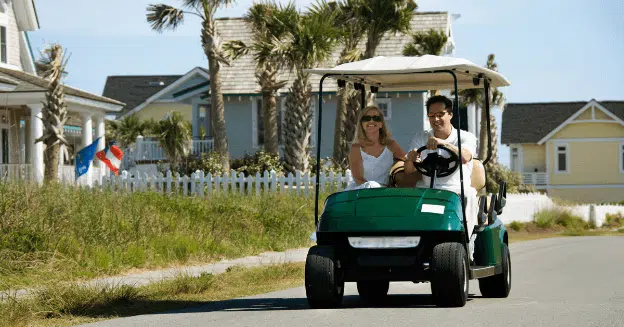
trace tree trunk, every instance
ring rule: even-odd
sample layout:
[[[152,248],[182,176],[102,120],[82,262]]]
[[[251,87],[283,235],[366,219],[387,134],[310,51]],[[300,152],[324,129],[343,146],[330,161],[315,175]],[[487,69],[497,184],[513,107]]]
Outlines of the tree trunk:
[[[217,33],[213,23],[210,19],[205,19],[202,33],[202,44],[209,63],[210,87],[211,110],[212,124],[214,128],[214,150],[221,155],[222,166],[227,173],[229,170],[229,153],[224,110],[224,102],[221,89],[220,70],[220,64],[217,57],[217,47],[213,36]]]
[[[347,166],[347,153],[345,153],[346,144],[349,141],[346,139],[345,124],[347,116],[347,109],[348,91],[346,87],[338,90],[337,99],[336,115],[333,148],[333,162],[343,168]]]
[[[60,149],[60,143],[57,142],[56,144],[51,146],[47,146],[44,152],[44,161],[45,165],[44,172],[44,179],[47,183],[54,182],[58,182],[59,163]]]
[[[496,121],[494,115],[490,115],[490,119],[492,142],[492,147],[491,158],[490,163],[496,165],[498,164],[498,159],[497,148],[498,150],[497,140],[498,136],[497,135],[497,130]]]
[[[480,111],[480,120],[479,143],[479,152],[478,156],[483,162],[487,157],[488,144],[487,133],[487,123],[486,119],[488,119],[485,108],[484,106]]]
[[[271,66],[267,65],[266,70],[260,73],[260,83],[262,87],[263,107],[264,143],[264,150],[273,155],[279,155],[279,143],[277,113],[276,91],[274,88],[277,83],[275,80],[275,69]]]
[[[290,89],[286,99],[285,122],[284,130],[285,132],[285,166],[286,170],[294,174],[298,169],[304,173],[308,171],[309,156],[308,152],[311,132],[311,121],[312,117],[311,110],[311,99],[312,95],[309,80],[309,74],[299,71],[293,84]]]
[[[345,120],[344,129],[344,139],[345,141],[343,151],[345,153],[345,157],[348,158],[348,154],[350,150],[350,145],[354,140],[355,136],[355,132],[357,125],[356,121],[361,109],[361,93],[354,90],[352,85],[347,84],[346,91],[347,89],[347,115]],[[348,159],[346,163],[348,167]]]

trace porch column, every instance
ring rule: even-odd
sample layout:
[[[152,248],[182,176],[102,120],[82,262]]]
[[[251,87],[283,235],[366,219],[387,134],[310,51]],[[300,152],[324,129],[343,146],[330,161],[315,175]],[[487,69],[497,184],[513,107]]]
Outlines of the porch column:
[[[9,138],[10,142],[9,147],[9,163],[14,164],[20,164],[20,110],[16,108],[11,108],[9,112]]]
[[[27,142],[26,137],[26,128],[28,124],[23,128],[19,127],[19,131],[20,157],[20,164],[25,164],[26,162],[26,146]]]
[[[83,148],[91,144],[92,142],[92,113],[82,113],[82,140],[81,144]],[[80,179],[83,179],[83,183],[89,186],[92,186],[92,169],[89,169],[85,174],[80,177]]]
[[[105,135],[105,116],[96,116],[96,138],[101,137],[100,141],[98,142],[97,149],[98,152],[104,149],[106,144]],[[107,175],[108,171],[108,167],[98,160],[96,160],[97,165],[100,169],[100,176],[97,176],[98,180]]]
[[[210,114],[211,109],[210,105],[205,105],[204,104],[203,109],[205,113],[204,126],[203,125],[206,135],[211,135],[211,112]]]
[[[467,109],[468,131],[478,136],[476,128],[476,114],[475,109],[476,109],[474,104],[469,104],[467,108]]]
[[[43,104],[31,104],[33,105],[28,105],[31,111],[30,128],[30,138],[29,143],[31,150],[30,154],[33,171],[34,180],[39,184],[43,184],[44,170],[44,144],[41,142],[35,143],[37,139],[43,136],[42,107],[43,109]]]
[[[199,104],[193,102],[192,107],[192,113],[191,117],[192,127],[192,137],[194,140],[199,138],[200,133],[199,118]]]

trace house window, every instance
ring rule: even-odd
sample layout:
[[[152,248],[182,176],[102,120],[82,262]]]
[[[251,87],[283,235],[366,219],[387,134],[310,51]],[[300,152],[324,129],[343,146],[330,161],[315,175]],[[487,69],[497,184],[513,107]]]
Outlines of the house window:
[[[391,118],[391,98],[375,98],[375,103],[380,109],[383,112],[385,120],[390,120]]]
[[[570,160],[569,151],[569,146],[566,144],[558,144],[557,146],[556,144],[555,166],[557,174],[558,173],[568,173],[569,171],[569,158]]]
[[[4,63],[8,63],[7,52],[7,31],[6,26],[0,26],[0,62]]]
[[[9,162],[9,130],[6,128],[1,128],[0,131],[0,164],[8,164]]]
[[[620,144],[620,150],[619,157],[620,161],[619,165],[620,169],[620,173],[623,173],[624,175],[624,142]]]
[[[517,171],[517,161],[519,158],[518,152],[518,148],[515,148],[515,147],[511,149],[511,170],[513,171]]]
[[[256,135],[257,142],[256,145],[261,147],[264,143],[264,124],[263,109],[262,98],[258,98],[254,101],[256,101]]]

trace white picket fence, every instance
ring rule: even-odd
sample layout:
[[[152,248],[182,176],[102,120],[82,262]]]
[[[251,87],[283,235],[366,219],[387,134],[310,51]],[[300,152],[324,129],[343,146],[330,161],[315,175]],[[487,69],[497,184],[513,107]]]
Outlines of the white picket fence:
[[[265,171],[262,175],[258,172],[255,176],[246,176],[233,170],[229,174],[213,175],[198,171],[188,176],[173,175],[171,171],[167,171],[166,176],[162,173],[152,174],[138,172],[135,176],[131,176],[124,170],[117,176],[107,176],[102,179],[102,188],[125,192],[133,192],[151,190],[161,193],[173,193],[194,196],[206,196],[212,193],[224,192],[246,194],[259,194],[264,191],[306,195],[315,194],[316,176],[308,172],[303,174],[299,171],[294,174],[290,173],[286,176],[278,174],[274,171]],[[344,175],[331,171],[326,174],[321,174],[319,178],[319,191],[324,192],[328,191],[334,192],[343,190],[352,180],[351,170],[347,170]]]

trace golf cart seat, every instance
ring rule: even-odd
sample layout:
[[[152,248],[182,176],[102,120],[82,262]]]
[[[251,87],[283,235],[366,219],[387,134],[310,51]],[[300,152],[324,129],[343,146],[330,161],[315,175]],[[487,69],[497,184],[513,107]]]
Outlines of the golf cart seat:
[[[417,174],[412,174],[408,175],[404,174],[404,161],[396,161],[389,171],[389,187],[415,187],[418,180],[417,178]],[[477,159],[473,159],[473,166],[471,174],[471,186],[477,191],[477,195],[485,186],[485,170],[481,161]]]

